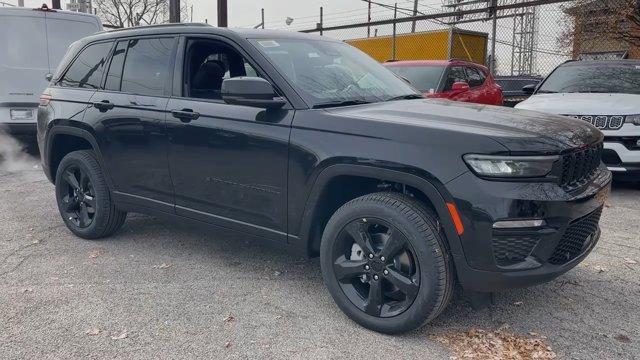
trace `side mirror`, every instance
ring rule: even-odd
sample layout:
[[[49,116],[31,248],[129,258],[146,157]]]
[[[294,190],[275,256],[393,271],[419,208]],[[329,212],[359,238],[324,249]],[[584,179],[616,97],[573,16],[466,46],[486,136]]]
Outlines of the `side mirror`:
[[[50,82],[52,79],[53,78],[53,74],[49,73],[48,72],[45,76],[45,80],[48,82]]]
[[[469,90],[470,88],[469,84],[466,82],[455,82],[452,86],[452,91],[459,92],[464,92]]]
[[[534,93],[536,86],[536,84],[529,84],[522,87],[522,91],[526,94],[530,95]]]
[[[286,104],[285,100],[277,95],[274,90],[272,85],[265,79],[257,77],[236,77],[227,79],[222,82],[221,91],[222,99],[228,104],[249,106],[261,108],[274,109],[280,108]]]

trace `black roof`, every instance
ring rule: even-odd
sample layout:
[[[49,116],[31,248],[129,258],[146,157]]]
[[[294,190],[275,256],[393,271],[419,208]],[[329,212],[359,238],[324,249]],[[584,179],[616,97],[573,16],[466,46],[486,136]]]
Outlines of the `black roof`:
[[[83,42],[124,37],[149,35],[160,34],[210,34],[219,35],[234,39],[258,39],[263,38],[268,39],[272,38],[281,39],[285,38],[292,39],[320,39],[328,41],[339,41],[333,39],[310,34],[292,31],[278,30],[254,29],[232,28],[222,28],[200,23],[180,23],[178,24],[166,24],[136,27],[104,31],[90,36],[83,39]]]

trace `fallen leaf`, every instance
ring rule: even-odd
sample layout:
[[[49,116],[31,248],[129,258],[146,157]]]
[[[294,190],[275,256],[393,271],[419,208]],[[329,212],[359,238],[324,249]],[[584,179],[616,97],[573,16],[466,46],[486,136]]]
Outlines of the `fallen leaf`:
[[[231,341],[227,341],[224,345],[224,347],[228,349],[228,347],[229,349],[232,345]]]
[[[615,339],[620,342],[625,343],[630,343],[631,341],[631,339],[627,336],[623,334],[618,334],[614,336],[614,340]]]
[[[605,202],[605,207],[608,208],[612,207],[611,206],[611,205],[608,201],[606,204]]]
[[[629,258],[624,258],[624,262],[627,264],[637,264],[637,261],[633,259]]]
[[[120,340],[124,339],[128,337],[127,331],[125,329],[123,332],[118,335],[112,336],[111,335],[111,339],[116,340]]]
[[[532,335],[537,333],[532,332],[528,334],[534,337],[523,336],[511,333],[501,329],[492,331],[473,328],[465,332],[448,332],[441,334],[428,336],[431,339],[437,341],[452,350],[454,354],[451,358],[460,359],[493,359],[516,360],[527,359],[548,360],[555,359],[556,355],[551,348],[546,344],[542,338]]]
[[[598,273],[602,273],[607,271],[607,268],[606,268],[602,266],[595,266],[594,268]]]
[[[97,328],[89,328],[85,333],[90,336],[95,336],[100,334],[101,330]]]
[[[235,321],[235,317],[231,314],[229,314],[224,320],[225,324],[226,323],[234,322]]]
[[[163,264],[154,266],[154,268],[159,269],[166,269],[172,267],[173,265],[169,263],[161,263]]]

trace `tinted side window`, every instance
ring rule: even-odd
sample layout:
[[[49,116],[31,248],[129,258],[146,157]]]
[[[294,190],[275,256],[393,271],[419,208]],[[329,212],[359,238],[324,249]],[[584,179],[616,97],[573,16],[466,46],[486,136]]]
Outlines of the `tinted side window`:
[[[108,56],[112,44],[111,42],[94,44],[86,47],[74,61],[58,84],[65,87],[91,88],[96,89],[100,87],[103,73],[103,69]]]
[[[175,38],[161,38],[159,39],[138,39],[129,41],[126,56],[121,84],[121,91],[142,95],[157,96],[165,94],[165,89],[169,90],[169,86],[172,75],[172,70],[170,66],[174,51]]]
[[[451,67],[449,73],[447,77],[447,81],[445,85],[444,91],[446,91],[451,90],[452,86],[455,82],[467,82],[467,80],[465,72],[463,67],[457,66],[453,66],[455,67]]]
[[[106,90],[120,91],[122,73],[124,62],[128,41],[120,41],[117,45],[113,54],[107,75],[105,86]]]
[[[485,78],[484,74],[482,72],[475,68],[471,67],[467,67],[466,69],[468,78],[468,82],[470,86],[471,87],[475,87],[480,86],[484,84]]]

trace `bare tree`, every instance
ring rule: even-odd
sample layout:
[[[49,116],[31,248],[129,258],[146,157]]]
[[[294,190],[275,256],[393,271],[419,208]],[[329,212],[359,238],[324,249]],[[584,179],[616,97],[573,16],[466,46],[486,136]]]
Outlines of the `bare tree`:
[[[609,41],[613,40],[635,46],[640,46],[640,0],[576,0],[571,6],[564,8],[565,12],[573,19],[568,28],[563,31],[560,37],[561,41],[566,44],[572,44],[585,38],[592,39],[599,38],[603,41]]]
[[[93,4],[102,20],[105,25],[113,27],[127,27],[165,23],[169,21],[169,0],[94,0]],[[181,0],[181,19],[187,20],[188,8],[186,1]]]

